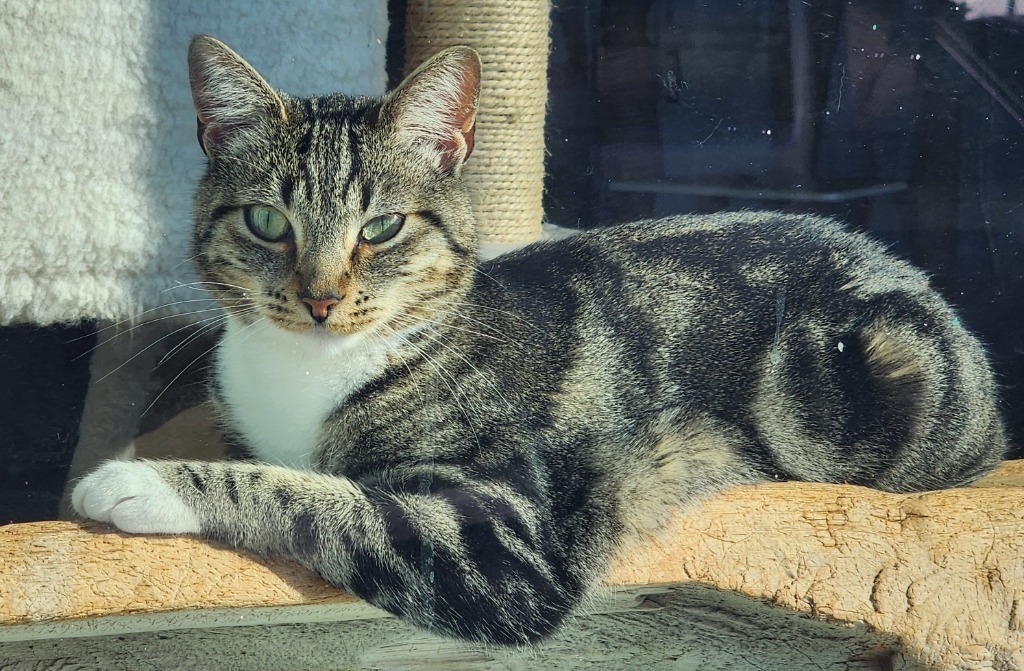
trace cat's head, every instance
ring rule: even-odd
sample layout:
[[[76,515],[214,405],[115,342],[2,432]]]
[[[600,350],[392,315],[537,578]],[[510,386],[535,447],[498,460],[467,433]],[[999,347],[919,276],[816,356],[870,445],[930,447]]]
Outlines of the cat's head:
[[[257,72],[227,46],[208,36],[197,36],[190,45],[188,62],[200,143],[209,161],[197,192],[194,252],[202,277],[231,315],[246,324],[266,319],[287,330],[343,334],[400,331],[434,319],[472,283],[476,237],[469,197],[459,173],[472,150],[480,75],[480,59],[470,47],[455,47],[435,55],[384,98],[354,98],[338,94],[300,99],[273,90]]]

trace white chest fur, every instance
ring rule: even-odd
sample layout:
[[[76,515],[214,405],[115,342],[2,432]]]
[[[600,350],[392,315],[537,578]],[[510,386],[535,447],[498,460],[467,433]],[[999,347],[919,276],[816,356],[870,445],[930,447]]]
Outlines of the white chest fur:
[[[267,462],[298,468],[310,468],[324,419],[352,393],[383,370],[388,347],[386,343],[357,336],[330,336],[318,333],[297,334],[263,324],[248,328],[235,324],[231,319],[217,352],[217,370],[221,393],[233,427],[243,436],[256,457]]]

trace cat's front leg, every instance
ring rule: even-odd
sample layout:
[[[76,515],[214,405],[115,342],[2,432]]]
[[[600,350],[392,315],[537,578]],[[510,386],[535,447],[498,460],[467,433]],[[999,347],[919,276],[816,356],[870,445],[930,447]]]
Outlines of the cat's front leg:
[[[256,553],[297,560],[331,582],[419,626],[441,634],[501,644],[524,644],[549,634],[565,618],[603,568],[603,555],[596,533],[557,538],[557,526],[535,499],[509,483],[495,479],[477,480],[460,468],[424,464],[385,474],[372,485],[337,476],[258,463],[236,462],[139,461],[106,463],[79,483],[72,494],[77,512],[136,533],[198,533]]]
[[[199,517],[161,475],[156,463],[141,461],[107,461],[80,481],[72,491],[72,505],[79,515],[111,524],[124,531],[131,533],[199,534],[200,530]]]

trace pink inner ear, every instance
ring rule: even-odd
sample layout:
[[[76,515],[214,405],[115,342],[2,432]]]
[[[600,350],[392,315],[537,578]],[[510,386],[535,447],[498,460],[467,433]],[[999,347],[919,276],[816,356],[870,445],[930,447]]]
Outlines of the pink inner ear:
[[[430,150],[442,169],[455,171],[474,151],[476,118],[480,78],[480,63],[476,52],[464,47],[456,47],[440,53],[422,65],[397,89],[390,96],[395,112],[395,129],[402,141]]]
[[[188,61],[190,82],[194,104],[197,112],[197,136],[204,153],[210,154],[219,150],[240,131],[258,126],[264,120],[287,120],[287,112],[281,99],[257,72],[227,46],[207,36],[196,36],[190,45]]]
[[[465,141],[466,149],[463,161],[467,160],[472,153],[474,146],[475,124],[475,114],[472,114],[463,125],[461,131],[463,137]]]
[[[475,124],[476,115],[474,109],[470,108],[462,113],[467,115],[460,125],[453,126],[451,135],[449,139],[438,141],[435,146],[442,157],[442,164],[446,169],[450,169],[467,160],[473,151],[474,146]]]
[[[460,163],[460,155],[463,161],[468,157],[469,153],[468,149],[470,145],[466,142],[465,137],[460,134],[451,136],[450,140],[438,141],[435,146],[437,150],[441,155],[441,164],[444,169],[448,170],[452,169]],[[464,156],[462,153],[465,147],[466,148]]]

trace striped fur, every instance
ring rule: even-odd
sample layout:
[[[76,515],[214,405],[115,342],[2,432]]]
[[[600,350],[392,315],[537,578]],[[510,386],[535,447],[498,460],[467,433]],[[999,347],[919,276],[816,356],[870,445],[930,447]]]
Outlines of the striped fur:
[[[982,349],[919,271],[890,255],[880,245],[822,218],[769,213],[734,213],[643,221],[531,246],[487,263],[475,263],[474,217],[459,171],[470,147],[479,63],[468,48],[442,52],[395,92],[380,100],[334,96],[300,99],[273,92],[225,46],[201,36],[190,53],[201,123],[206,125],[209,168],[198,190],[195,251],[201,271],[231,317],[217,355],[216,398],[227,428],[257,459],[246,463],[137,462],[104,466],[81,483],[73,496],[79,512],[133,531],[200,533],[253,551],[292,558],[365,599],[429,630],[469,639],[515,645],[539,639],[555,629],[602,574],[611,555],[638,533],[659,529],[667,512],[731,485],[775,478],[852,482],[898,492],[964,484],[994,466],[1006,447],[993,378]],[[245,226],[244,206],[269,205],[286,214],[293,230],[287,239],[267,243]],[[405,226],[390,240],[374,245],[359,236],[366,221],[389,212],[405,214]],[[322,324],[302,300],[336,300]],[[223,111],[233,89],[264,97]],[[209,102],[203,88],[214,85],[219,97]]]

